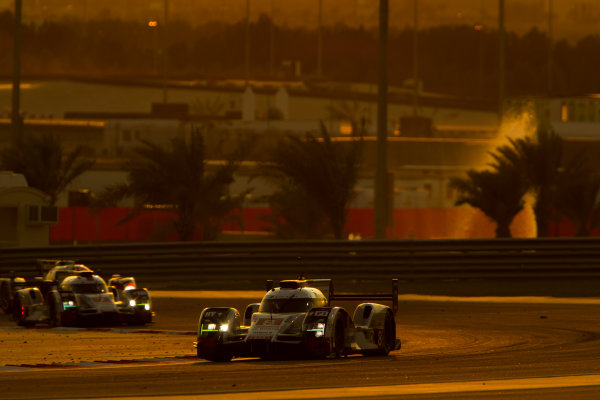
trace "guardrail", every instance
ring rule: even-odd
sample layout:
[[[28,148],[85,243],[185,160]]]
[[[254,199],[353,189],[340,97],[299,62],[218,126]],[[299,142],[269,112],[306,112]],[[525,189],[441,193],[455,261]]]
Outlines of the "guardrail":
[[[180,282],[225,281],[236,279],[287,279],[301,274],[312,278],[363,279],[440,279],[554,277],[600,277],[600,238],[548,238],[542,239],[413,240],[315,241],[200,242],[154,243],[58,246],[27,248],[4,248],[0,250],[0,275],[7,276],[10,270],[20,274],[34,274],[37,259],[48,258],[74,259],[108,275],[115,273],[133,275],[144,284],[166,281]]]

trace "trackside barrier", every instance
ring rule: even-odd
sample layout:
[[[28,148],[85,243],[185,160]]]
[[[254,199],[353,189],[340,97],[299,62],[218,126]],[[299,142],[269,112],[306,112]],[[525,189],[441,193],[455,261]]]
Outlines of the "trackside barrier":
[[[600,238],[544,238],[540,239],[409,240],[317,241],[198,242],[156,243],[56,246],[0,249],[0,276],[8,276],[11,270],[21,274],[35,274],[38,259],[74,259],[108,275],[114,273],[131,274],[146,285],[154,282],[229,281],[233,279],[250,279],[263,281],[267,279],[289,279],[300,274],[314,278],[361,279],[441,279],[551,277],[600,277]]]

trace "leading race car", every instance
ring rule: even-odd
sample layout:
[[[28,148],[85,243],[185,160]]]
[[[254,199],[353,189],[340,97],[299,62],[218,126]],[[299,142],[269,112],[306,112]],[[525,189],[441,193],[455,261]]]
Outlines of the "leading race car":
[[[113,286],[108,287],[102,278],[83,265],[75,265],[57,266],[50,271],[48,275],[60,276],[58,285],[52,280],[41,281],[39,285],[17,290],[14,298],[13,316],[18,325],[24,326],[33,325],[37,323],[48,323],[53,326],[68,325],[97,324],[118,324],[122,323],[137,324],[144,324],[152,321],[152,314],[150,294],[147,289],[137,289],[133,278],[113,277],[110,282]]]
[[[201,313],[199,320],[196,347],[198,357],[213,361],[229,361],[235,357],[252,357],[271,358],[304,357],[315,358],[338,357],[350,354],[377,355],[383,356],[400,347],[400,340],[396,338],[395,316],[398,295],[397,280],[393,280],[392,295],[334,295],[332,281],[328,279],[305,280],[305,279],[281,281],[279,287],[269,289],[261,302],[248,305],[242,318],[236,308],[218,307],[205,308]],[[363,303],[358,305],[352,317],[344,308],[331,306],[330,301],[335,299],[360,300],[373,298],[392,300],[392,308],[378,303]]]

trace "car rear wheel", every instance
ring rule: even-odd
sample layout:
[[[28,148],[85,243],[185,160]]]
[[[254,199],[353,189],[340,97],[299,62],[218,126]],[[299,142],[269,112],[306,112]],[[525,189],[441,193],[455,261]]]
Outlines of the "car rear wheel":
[[[396,336],[395,321],[394,317],[389,310],[386,313],[384,324],[384,329],[379,331],[378,342],[378,349],[375,354],[379,356],[387,356],[389,352],[393,350],[395,346]]]
[[[62,314],[59,308],[55,302],[51,300],[50,301],[50,325],[54,327],[57,327],[62,325],[63,324],[62,319]]]
[[[0,307],[4,312],[8,314],[12,311],[10,295],[10,291],[9,287],[7,283],[4,283],[0,284]]]
[[[333,341],[332,346],[332,354],[336,359],[344,355],[345,338],[345,334],[344,323],[341,317],[336,319],[334,326],[334,331],[332,337]]]
[[[199,338],[197,345],[197,357],[206,359],[207,360],[215,362],[229,362],[233,358],[231,354],[227,353],[223,350],[222,337],[220,334],[218,338],[210,338],[215,341],[206,346],[202,343],[207,339],[203,338]]]

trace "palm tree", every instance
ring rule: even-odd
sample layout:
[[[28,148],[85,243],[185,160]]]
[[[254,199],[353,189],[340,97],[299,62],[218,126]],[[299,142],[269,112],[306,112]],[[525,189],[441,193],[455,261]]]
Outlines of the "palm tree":
[[[279,184],[279,190],[270,195],[266,196],[270,206],[272,213],[263,219],[272,225],[271,231],[278,237],[284,239],[324,239],[331,231],[327,223],[328,221],[327,217],[314,199],[307,195],[303,188],[297,185],[291,180],[286,181],[282,179]]]
[[[600,226],[600,175],[586,167],[586,161],[584,157],[576,157],[572,163],[565,168],[560,177],[557,201],[557,206],[559,213],[569,219],[575,225],[575,236],[589,236],[592,230]]]
[[[159,204],[172,206],[178,217],[174,222],[174,226],[181,240],[192,240],[198,223],[201,230],[201,235],[204,240],[213,240],[217,238],[222,222],[230,215],[231,211],[240,206],[246,194],[235,196],[227,194],[228,185],[233,182],[233,175],[242,159],[240,154],[233,155],[221,165],[216,166],[214,170],[210,170],[205,161],[205,152],[204,137],[196,130],[188,142],[180,138],[172,139],[170,150],[149,142],[142,142],[142,146],[134,150],[138,158],[127,165],[129,172],[128,183],[111,186],[99,196],[98,204],[107,205],[127,197],[133,197],[135,203],[133,212],[129,217],[139,212],[148,204]]]
[[[360,137],[355,137],[348,142],[334,144],[325,126],[321,123],[321,137],[315,137],[309,134],[302,138],[291,136],[285,137],[271,153],[268,162],[263,165],[267,171],[267,175],[279,189],[274,195],[270,197],[272,205],[278,203],[274,210],[282,210],[291,197],[303,198],[307,199],[304,203],[308,214],[325,216],[331,228],[331,232],[337,240],[343,237],[348,205],[354,194],[354,189],[358,176],[358,159],[362,141]],[[316,225],[308,229],[314,232],[318,232],[321,221],[315,221]],[[321,212],[315,212],[314,207],[318,207]],[[285,219],[281,214],[275,218]]]
[[[535,141],[529,137],[514,139],[509,139],[509,144],[498,148],[494,158],[509,164],[523,175],[532,194],[535,199],[534,210],[538,237],[548,236],[550,223],[554,217],[554,212],[557,208],[558,183],[560,179],[562,159],[562,151],[563,145],[562,140],[554,131],[547,127],[541,126],[537,129]]]
[[[351,101],[343,100],[345,101],[338,102],[328,106],[327,109],[330,118],[336,120],[343,121],[350,123],[353,135],[362,134],[360,130],[364,131],[365,127],[366,119],[365,119],[368,114],[368,109],[366,105],[362,104],[358,100]]]
[[[510,225],[515,216],[523,209],[526,187],[518,170],[514,169],[511,165],[503,162],[497,162],[491,165],[491,170],[476,171],[471,169],[467,173],[467,178],[454,178],[449,184],[459,192],[456,205],[466,204],[479,209],[488,217],[496,223],[495,237],[511,237]]]
[[[59,137],[50,133],[40,135],[24,134],[13,140],[10,145],[0,153],[0,163],[3,169],[11,170],[16,173],[20,173],[24,175],[30,187],[34,187],[48,194],[50,205],[55,205],[59,196],[70,184],[73,180],[92,167],[96,161],[84,157],[84,147],[78,146],[70,152],[66,153]]]

